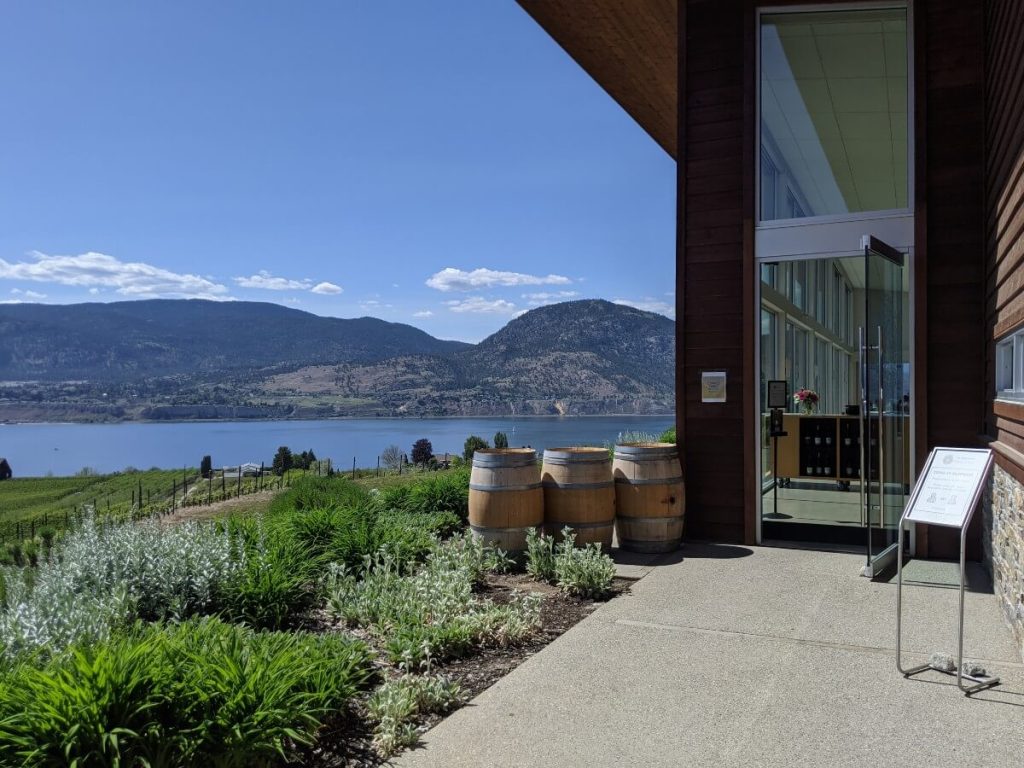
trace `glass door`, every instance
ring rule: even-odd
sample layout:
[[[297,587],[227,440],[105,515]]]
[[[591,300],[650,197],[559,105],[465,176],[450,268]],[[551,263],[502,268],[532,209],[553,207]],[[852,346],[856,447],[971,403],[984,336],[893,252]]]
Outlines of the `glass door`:
[[[864,320],[859,329],[860,427],[862,454],[860,465],[861,510],[863,523],[867,530],[867,576],[876,575],[894,560],[898,523],[904,507],[909,486],[910,452],[910,362],[907,314],[909,304],[903,254],[873,237],[865,237],[864,242]]]

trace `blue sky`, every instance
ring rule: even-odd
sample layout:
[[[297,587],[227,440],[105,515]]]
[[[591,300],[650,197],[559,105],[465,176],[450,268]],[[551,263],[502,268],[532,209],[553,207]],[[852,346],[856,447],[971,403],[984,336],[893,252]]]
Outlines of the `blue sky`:
[[[33,2],[6,5],[0,48],[0,301],[81,302],[166,297],[266,300],[338,318],[370,315],[415,325],[441,338],[480,340],[526,308],[569,298],[608,298],[671,314],[674,279],[675,163],[511,0],[307,0],[302,2]]]

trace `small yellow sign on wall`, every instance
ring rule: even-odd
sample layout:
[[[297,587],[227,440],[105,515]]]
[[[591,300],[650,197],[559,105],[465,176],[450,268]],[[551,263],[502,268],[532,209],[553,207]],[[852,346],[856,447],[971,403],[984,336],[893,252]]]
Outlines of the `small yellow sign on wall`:
[[[706,371],[701,373],[701,398],[703,403],[726,403],[727,381],[726,372],[722,371]]]

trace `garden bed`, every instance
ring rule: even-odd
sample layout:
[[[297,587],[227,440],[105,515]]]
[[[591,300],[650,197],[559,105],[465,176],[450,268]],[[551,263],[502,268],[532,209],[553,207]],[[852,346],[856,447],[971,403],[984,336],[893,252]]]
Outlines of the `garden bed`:
[[[470,701],[592,613],[604,602],[570,596],[554,586],[533,579],[525,574],[510,573],[506,574],[490,574],[478,593],[497,603],[505,602],[516,592],[530,591],[542,595],[541,624],[529,640],[519,645],[507,647],[486,647],[471,655],[435,665],[433,672],[445,676],[460,686],[460,703],[444,714],[431,714],[419,719],[417,729],[423,734]],[[315,747],[304,754],[301,764],[317,768],[368,768],[390,764],[388,759],[380,757],[373,745],[373,726],[367,720],[364,699],[351,704],[345,713],[326,724]],[[615,578],[609,599],[628,591],[631,579]]]
[[[244,765],[265,768],[283,763],[323,766],[374,765],[416,743],[424,730],[492,684],[591,612],[604,600],[627,589],[610,559],[594,548],[576,549],[570,532],[561,544],[531,532],[526,574],[510,572],[514,562],[468,533],[466,526],[468,472],[451,472],[372,494],[342,478],[305,478],[257,512],[214,521],[119,523],[91,518],[69,533],[31,544],[29,563],[0,567],[0,768],[98,759],[101,765]]]

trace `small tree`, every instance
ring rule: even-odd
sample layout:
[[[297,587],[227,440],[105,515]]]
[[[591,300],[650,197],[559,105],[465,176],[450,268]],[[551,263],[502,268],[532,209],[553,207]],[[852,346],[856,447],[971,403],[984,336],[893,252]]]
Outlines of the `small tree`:
[[[464,450],[463,457],[467,462],[472,461],[473,455],[475,451],[489,448],[487,441],[480,437],[475,435],[471,435],[466,440],[464,444]]]
[[[432,445],[430,441],[424,437],[415,442],[412,448],[411,457],[414,464],[420,464],[425,466],[433,455]]]
[[[278,448],[273,460],[272,467],[274,474],[280,476],[293,467],[293,456],[291,450],[286,446],[282,446]]]
[[[505,432],[498,431],[494,436],[493,442],[496,449],[503,449],[509,447],[508,438]]]
[[[204,455],[201,460],[200,471],[201,476],[205,479],[210,477],[212,474],[212,457],[209,455]]]
[[[386,447],[382,453],[381,458],[385,465],[389,469],[396,470],[401,466],[403,456],[401,448],[397,445],[392,444]]]

